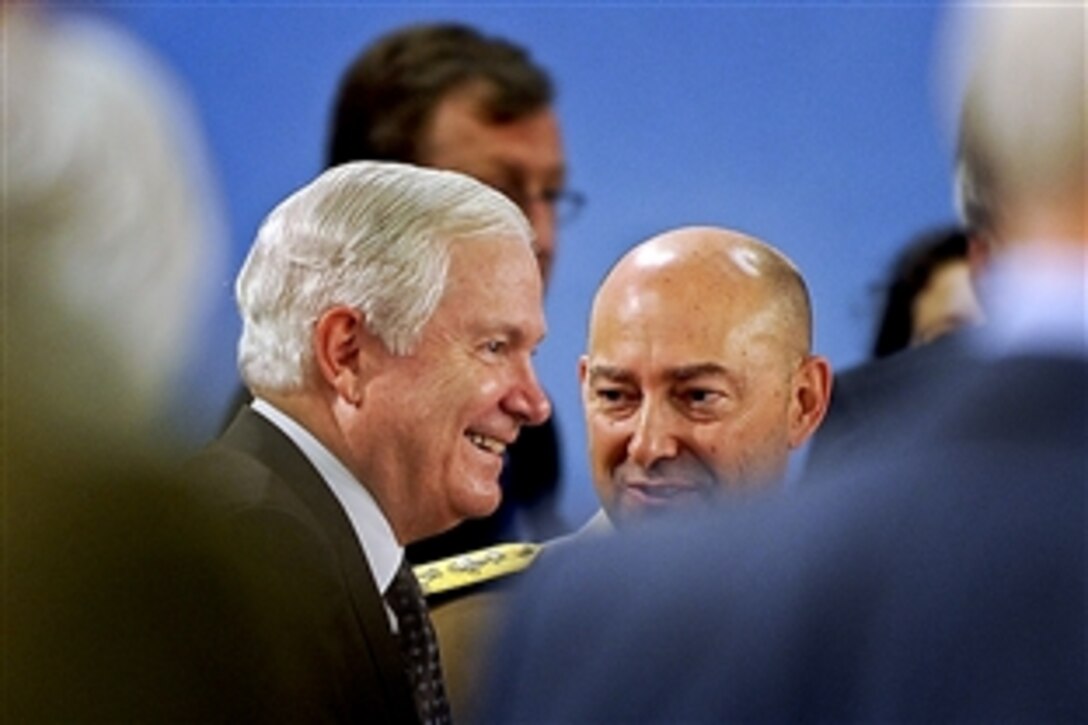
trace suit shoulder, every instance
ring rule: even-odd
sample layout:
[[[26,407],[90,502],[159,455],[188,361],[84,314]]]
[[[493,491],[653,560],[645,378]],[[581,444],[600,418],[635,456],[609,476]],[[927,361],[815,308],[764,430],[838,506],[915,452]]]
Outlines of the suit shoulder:
[[[427,599],[446,598],[468,592],[484,585],[503,581],[528,569],[535,560],[542,548],[539,544],[523,542],[501,544],[415,566],[413,570]]]

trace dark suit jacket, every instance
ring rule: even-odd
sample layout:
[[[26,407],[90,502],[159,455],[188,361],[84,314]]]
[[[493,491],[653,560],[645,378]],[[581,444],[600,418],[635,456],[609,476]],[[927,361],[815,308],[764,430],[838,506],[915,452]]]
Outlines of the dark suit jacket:
[[[866,362],[836,374],[828,414],[812,437],[806,461],[806,471],[814,473],[834,472],[837,467],[850,464],[875,448],[893,444],[896,437],[911,429],[905,423],[916,409],[928,409],[936,399],[953,393],[958,371],[972,362],[971,338],[975,331],[963,330],[940,338],[929,344],[900,351],[890,356]]]
[[[444,674],[454,722],[459,723],[475,723],[480,707],[482,678],[487,669],[487,658],[503,617],[508,614],[509,597],[526,570],[428,597],[428,605],[442,654]],[[603,511],[599,511],[585,525],[575,532],[551,540],[543,544],[535,561],[602,536],[610,535],[614,530]]]
[[[265,652],[251,635],[253,624],[233,571],[226,567],[209,567],[209,561],[226,561],[232,554],[220,546],[225,539],[175,479],[173,466],[144,450],[133,450],[107,432],[83,430],[81,437],[29,439],[13,434],[6,455],[3,598],[2,695],[4,722],[240,722],[277,719],[275,711],[266,708]],[[18,418],[11,431],[25,434],[24,419]]]
[[[486,722],[640,722],[861,721],[1084,722],[1088,717],[1086,486],[1088,482],[1088,361],[1019,357],[965,371],[954,402],[925,416],[908,442],[855,465],[844,479],[709,513],[706,519],[614,537],[573,557],[544,561],[529,574],[496,661]]]
[[[187,476],[212,502],[216,515],[225,518],[231,528],[235,547],[245,553],[241,577],[252,594],[254,627],[274,666],[267,696],[282,706],[278,715],[284,719],[396,723],[417,721],[399,650],[371,572],[347,516],[325,482],[293,442],[260,415],[244,407],[224,434],[187,465]]]

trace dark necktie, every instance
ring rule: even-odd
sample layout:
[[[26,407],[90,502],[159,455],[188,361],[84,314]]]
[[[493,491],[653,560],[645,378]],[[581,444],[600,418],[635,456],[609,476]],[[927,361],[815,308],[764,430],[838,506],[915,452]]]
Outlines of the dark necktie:
[[[438,725],[451,723],[451,717],[442,674],[437,640],[426,609],[426,604],[418,583],[410,567],[403,561],[385,595],[385,599],[398,620],[398,639],[404,663],[421,723]]]

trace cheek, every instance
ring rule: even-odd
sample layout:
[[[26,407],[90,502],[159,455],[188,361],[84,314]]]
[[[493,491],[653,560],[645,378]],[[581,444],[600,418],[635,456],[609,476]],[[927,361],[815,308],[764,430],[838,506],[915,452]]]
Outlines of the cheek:
[[[774,469],[782,458],[788,454],[788,432],[784,416],[764,415],[760,416],[749,416],[743,420],[708,433],[703,438],[701,447],[704,452],[705,460],[721,473],[736,476],[762,473],[767,469]]]
[[[489,415],[504,407],[504,402],[517,393],[518,385],[515,375],[502,369],[489,367],[479,367],[465,371],[464,375],[456,382],[460,397],[460,405],[470,411],[470,415]]]
[[[505,376],[498,373],[490,373],[484,371],[478,374],[465,376],[465,388],[474,390],[479,397],[490,399],[501,399],[510,387]]]
[[[630,437],[629,426],[626,421],[618,421],[607,416],[599,414],[591,414],[587,421],[587,430],[589,446],[596,465],[600,460],[610,464],[625,457],[626,444]]]
[[[743,427],[719,422],[695,427],[688,439],[688,449],[706,465],[718,472],[731,472],[743,464],[744,453],[750,445]]]
[[[433,367],[429,372],[423,371],[405,383],[410,389],[409,396],[422,402],[437,415],[448,415],[470,408],[482,407],[482,401],[493,401],[501,396],[501,383],[496,376],[487,376],[470,364],[446,364]]]

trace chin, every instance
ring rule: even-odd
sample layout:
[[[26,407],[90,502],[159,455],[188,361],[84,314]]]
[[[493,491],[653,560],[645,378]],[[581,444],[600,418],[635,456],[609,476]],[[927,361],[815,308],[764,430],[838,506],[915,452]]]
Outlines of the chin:
[[[474,482],[467,486],[461,486],[456,492],[452,502],[452,507],[460,519],[482,518],[490,515],[498,509],[502,498],[502,490],[497,480],[484,483]]]

